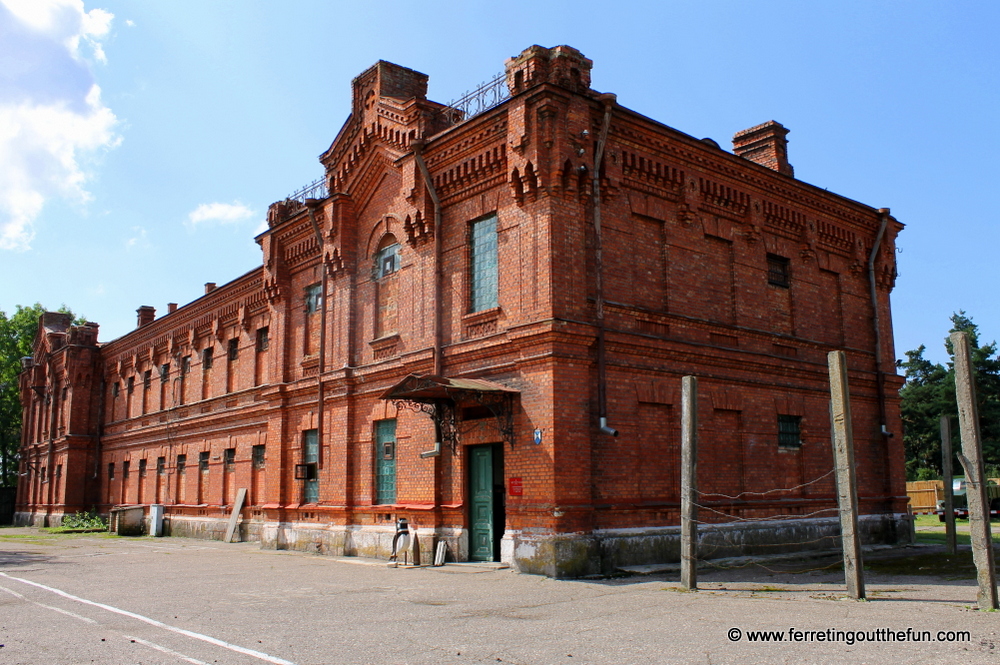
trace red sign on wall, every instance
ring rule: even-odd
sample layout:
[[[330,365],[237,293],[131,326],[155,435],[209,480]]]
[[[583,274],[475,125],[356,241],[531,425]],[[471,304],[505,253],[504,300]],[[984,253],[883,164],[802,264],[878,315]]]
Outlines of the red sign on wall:
[[[509,480],[509,496],[523,496],[523,486],[521,477],[510,477]]]

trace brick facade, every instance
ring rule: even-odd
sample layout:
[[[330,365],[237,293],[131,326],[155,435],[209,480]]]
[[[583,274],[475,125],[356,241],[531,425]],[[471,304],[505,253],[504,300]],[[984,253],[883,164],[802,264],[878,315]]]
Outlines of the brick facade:
[[[494,511],[493,555],[532,572],[568,577],[676,556],[679,492],[680,377],[700,377],[700,490],[730,495],[802,485],[831,471],[826,352],[844,348],[849,358],[862,522],[870,540],[893,540],[906,503],[889,296],[895,277],[894,240],[902,226],[888,214],[793,179],[783,126],[772,121],[735,135],[735,155],[643,116],[590,89],[591,62],[571,47],[533,47],[507,62],[505,101],[473,116],[425,99],[427,76],[383,61],[354,79],[352,114],[321,159],[326,187],[272,204],[261,236],[262,266],[159,318],[143,306],[135,332],[97,346],[95,326],[75,327],[46,314],[32,367],[22,375],[25,434],[18,520],[41,522],[89,506],[164,503],[169,533],[220,537],[238,487],[249,490],[241,531],[264,546],[387,557],[395,518],[415,524],[425,558],[442,538],[456,560],[476,556],[472,453],[491,444],[494,494],[477,500]],[[705,504],[738,517],[802,516],[780,530],[765,522],[726,536],[727,551],[796,543],[799,534],[833,532],[834,488],[830,477],[793,491],[729,499],[705,496]],[[513,399],[486,403],[498,393],[451,388],[448,401],[384,399],[409,375],[484,379]],[[799,427],[800,445],[779,445],[779,416]],[[394,446],[376,445],[377,422],[395,420]],[[705,509],[706,523],[727,520]],[[601,416],[618,437],[601,431]]]

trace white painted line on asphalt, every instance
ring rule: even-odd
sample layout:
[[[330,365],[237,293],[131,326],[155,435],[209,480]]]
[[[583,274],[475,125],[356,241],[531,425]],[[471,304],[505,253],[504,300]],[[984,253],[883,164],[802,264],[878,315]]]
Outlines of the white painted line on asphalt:
[[[87,617],[59,608],[47,605],[31,600],[20,594],[8,588],[0,586],[0,590],[16,597],[44,608],[52,610],[72,617],[89,623],[96,624],[96,621]]]
[[[78,597],[61,590],[29,580],[12,576],[6,573],[0,572],[0,576],[29,585],[43,589],[66,598],[138,620],[154,626],[241,653],[278,665],[296,665],[290,661],[269,655],[258,651],[235,645],[213,637],[170,625],[142,615],[101,603]]]
[[[25,599],[25,596],[22,595],[12,590],[5,587],[0,586],[0,590],[1,590],[9,594],[21,599]]]
[[[209,663],[190,657],[168,648],[134,636],[125,635],[126,638],[143,645],[176,657],[186,662],[196,665],[210,665]]]
[[[41,607],[72,617],[91,624],[97,624],[97,621],[87,617],[56,607],[33,601],[29,601]]]

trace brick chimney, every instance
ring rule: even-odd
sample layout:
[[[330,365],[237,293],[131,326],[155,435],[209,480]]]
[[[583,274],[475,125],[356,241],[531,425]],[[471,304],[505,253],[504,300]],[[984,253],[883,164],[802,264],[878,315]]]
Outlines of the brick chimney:
[[[217,288],[217,284],[213,282],[208,282],[210,283],[205,283],[204,287],[205,289],[205,294],[209,294]]]
[[[176,311],[178,306],[177,303],[168,303],[167,308],[168,306],[168,314],[172,314]]]
[[[136,310],[138,315],[137,327],[140,328],[154,321],[155,317],[155,308],[147,305],[143,305]]]
[[[794,170],[788,161],[786,135],[790,131],[777,122],[772,120],[737,133],[733,138],[733,144],[734,154],[786,175],[794,176]]]

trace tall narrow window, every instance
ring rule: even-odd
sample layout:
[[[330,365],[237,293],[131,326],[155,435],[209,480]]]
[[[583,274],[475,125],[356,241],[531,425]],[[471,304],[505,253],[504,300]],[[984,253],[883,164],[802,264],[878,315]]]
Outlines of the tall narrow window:
[[[304,462],[306,467],[304,492],[303,495],[304,503],[317,503],[319,496],[319,481],[317,475],[316,467],[318,462],[318,433],[316,429],[303,431]]]
[[[151,389],[151,377],[152,373],[150,369],[143,372],[143,387],[141,408],[141,412],[144,416],[147,412],[149,407],[149,393]]]
[[[376,504],[395,504],[396,497],[396,420],[390,419],[377,421],[375,431]]]
[[[214,350],[212,346],[209,346],[201,351],[202,366],[201,399],[207,399],[210,397],[211,371],[214,361]]]
[[[380,248],[376,253],[373,271],[376,283],[377,314],[376,329],[376,337],[383,337],[398,331],[398,309],[397,304],[398,288],[398,279],[396,274],[399,268],[399,258],[400,246],[393,235],[387,234],[379,243]]]
[[[473,222],[470,226],[470,312],[477,312],[498,306],[498,264],[497,219],[495,214]]]
[[[321,323],[319,313],[321,308],[322,290],[322,285],[318,283],[306,287],[304,295],[305,305],[303,354],[307,356],[312,355],[318,351],[319,332]]]
[[[265,468],[265,455],[266,447],[262,444],[252,446],[252,464],[254,469],[261,469]]]
[[[224,450],[224,471],[231,472],[235,470],[235,466],[236,448],[228,448]]]
[[[239,358],[239,338],[234,338],[229,340],[227,350],[226,383],[226,392],[233,392],[235,388],[236,375],[235,368]]]
[[[322,285],[318,283],[306,287],[305,292],[305,298],[306,314],[312,314],[317,312],[321,309]]]
[[[267,353],[269,346],[269,328],[265,326],[257,329],[256,340],[256,349],[254,367],[254,385],[260,385],[266,382],[267,376]]]
[[[206,474],[209,470],[209,463],[210,451],[201,451],[199,454],[199,471]]]

